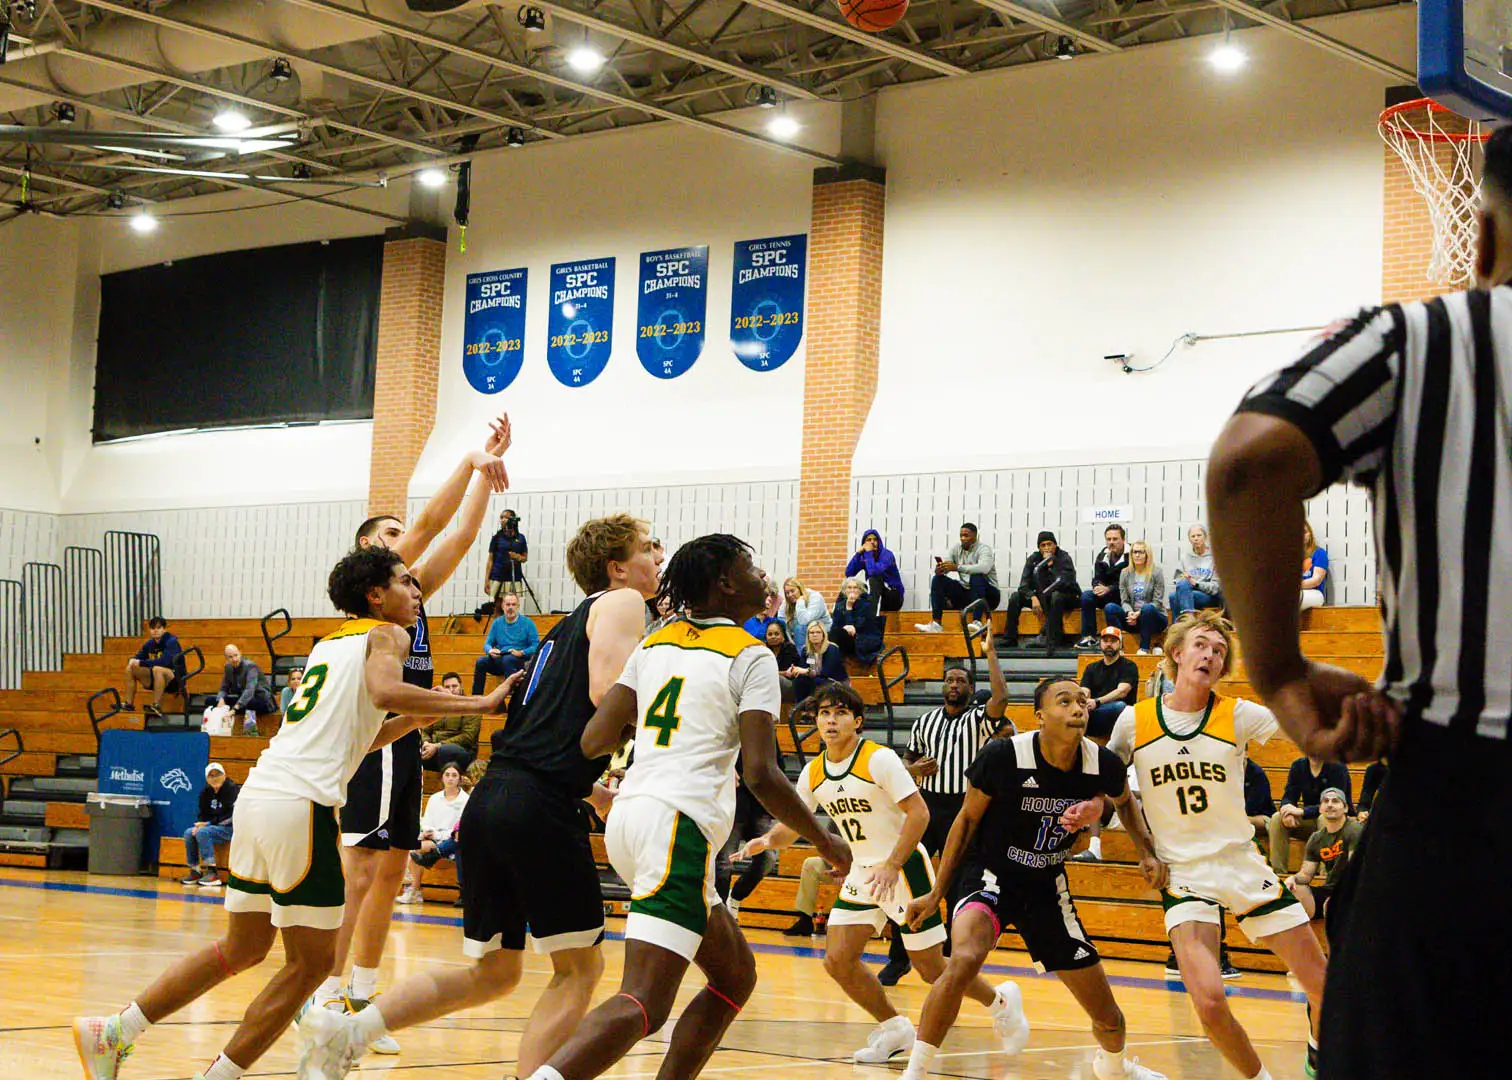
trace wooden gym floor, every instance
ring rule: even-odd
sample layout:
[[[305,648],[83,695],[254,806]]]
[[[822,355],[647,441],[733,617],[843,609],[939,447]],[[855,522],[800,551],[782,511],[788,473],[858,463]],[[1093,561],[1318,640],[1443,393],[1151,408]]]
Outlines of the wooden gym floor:
[[[81,1075],[68,1025],[73,1014],[117,1010],[176,956],[216,936],[223,925],[221,898],[148,878],[91,878],[84,874],[0,869],[0,1078],[7,1080],[73,1080]],[[823,974],[821,941],[748,930],[756,952],[761,983],[703,1075],[729,1080],[776,1077],[810,1080],[872,1080],[901,1072],[902,1059],[889,1066],[853,1066],[848,1053],[864,1043],[872,1022]],[[937,1064],[938,1075],[962,1078],[1091,1078],[1092,1039],[1085,1018],[1055,978],[1037,974],[1024,954],[1000,950],[986,972],[990,983],[1013,977],[1021,986],[1034,1033],[1027,1051],[1014,1060],[998,1052],[984,1011],[968,1000]],[[357,1076],[494,1080],[512,1073],[517,1032],[550,972],[546,960],[530,955],[521,988],[498,1003],[398,1034],[404,1052],[396,1058],[366,1057]],[[1171,1077],[1198,1080],[1233,1075],[1206,1041],[1179,983],[1166,983],[1161,966],[1114,960],[1106,965],[1128,1022],[1130,1053]],[[264,969],[243,974],[148,1033],[122,1071],[123,1080],[185,1080],[207,1067],[280,955],[277,946]],[[1229,987],[1233,1005],[1276,1080],[1302,1080],[1306,1030],[1304,1000],[1283,976],[1248,973]],[[458,910],[431,904],[397,914],[380,985],[434,965],[462,964]],[[606,1076],[622,1078],[654,1077],[663,1050],[654,1036]],[[248,1076],[292,1078],[296,1047],[291,1034],[257,1064]],[[926,987],[911,974],[892,992],[894,1002],[917,1022]],[[617,988],[623,951],[617,937],[606,945],[607,966],[600,998]],[[691,973],[678,1006],[702,985]]]

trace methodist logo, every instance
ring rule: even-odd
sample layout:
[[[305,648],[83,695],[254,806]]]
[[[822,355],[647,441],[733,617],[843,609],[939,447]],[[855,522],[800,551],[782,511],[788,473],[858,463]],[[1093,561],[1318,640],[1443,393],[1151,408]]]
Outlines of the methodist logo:
[[[180,768],[174,768],[160,778],[161,785],[170,792],[188,791],[193,790],[193,785],[184,771]]]
[[[145,783],[145,774],[142,770],[132,769],[121,766],[113,766],[108,774],[111,781],[134,783]]]

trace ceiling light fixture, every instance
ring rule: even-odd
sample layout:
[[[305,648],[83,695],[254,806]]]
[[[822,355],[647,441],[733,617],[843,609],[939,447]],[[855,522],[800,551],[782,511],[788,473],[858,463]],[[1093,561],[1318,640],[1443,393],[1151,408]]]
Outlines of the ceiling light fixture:
[[[1075,43],[1071,37],[1062,35],[1056,39],[1054,55],[1057,60],[1071,60],[1077,56]]]
[[[283,57],[276,57],[271,62],[268,75],[269,80],[276,84],[281,84],[292,78],[293,72],[291,61]]]
[[[1208,55],[1208,60],[1213,69],[1221,73],[1232,74],[1242,69],[1247,61],[1246,53],[1230,40],[1232,26],[1226,9],[1224,15],[1224,33],[1222,43],[1214,47]]]
[[[424,187],[432,189],[440,188],[446,183],[447,177],[445,171],[432,167],[423,169],[416,174],[417,181]]]
[[[113,191],[108,194],[107,202],[108,208],[114,210],[119,210],[125,208],[126,200],[124,194],[118,191]]]
[[[795,137],[802,131],[802,126],[798,120],[788,115],[784,106],[782,111],[771,118],[767,125],[767,132],[776,139],[787,141]]]
[[[546,27],[545,13],[539,8],[528,4],[519,8],[517,12],[517,21],[528,32],[537,32],[544,31]]]
[[[569,50],[566,58],[569,66],[580,74],[589,75],[598,71],[605,63],[604,55],[585,42]]]
[[[213,119],[214,126],[223,132],[234,133],[248,130],[252,125],[252,121],[242,113],[232,109],[226,109],[216,114]]]
[[[774,87],[764,85],[759,87],[757,97],[757,105],[762,108],[775,108],[778,104],[778,97]]]
[[[511,148],[519,148],[524,146],[526,141],[523,129],[519,127],[511,127],[507,129],[506,141],[506,145]]]
[[[55,121],[62,126],[70,126],[76,121],[76,109],[74,105],[67,102],[56,102],[53,108]]]
[[[136,232],[143,235],[151,233],[157,229],[158,225],[157,219],[145,211],[141,211],[130,218],[130,226]]]

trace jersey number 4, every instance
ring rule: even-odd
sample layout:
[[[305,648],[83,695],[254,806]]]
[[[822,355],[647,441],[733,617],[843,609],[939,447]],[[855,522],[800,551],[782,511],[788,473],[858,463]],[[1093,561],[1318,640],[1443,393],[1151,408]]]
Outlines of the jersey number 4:
[[[299,693],[291,703],[283,718],[283,723],[295,723],[303,719],[315,707],[328,674],[328,665],[320,664],[309,669],[305,672],[299,688]]]
[[[669,746],[673,734],[680,725],[681,719],[677,712],[678,702],[684,681],[682,677],[672,677],[657,693],[645,715],[643,726],[657,731],[656,744],[659,748]]]

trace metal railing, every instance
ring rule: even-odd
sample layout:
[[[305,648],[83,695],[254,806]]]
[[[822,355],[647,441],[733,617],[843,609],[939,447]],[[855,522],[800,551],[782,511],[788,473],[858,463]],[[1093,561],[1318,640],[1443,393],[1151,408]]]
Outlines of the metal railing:
[[[876,675],[881,688],[883,703],[887,718],[887,727],[890,744],[892,731],[896,723],[892,690],[899,685],[905,685],[911,671],[908,654],[903,645],[895,645],[884,652],[876,662]],[[888,678],[884,672],[884,665],[894,655],[901,656],[902,670],[894,677]]]
[[[0,579],[0,689],[19,689],[24,668],[25,640],[25,613],[24,590],[21,582],[13,579]]]
[[[985,599],[978,599],[968,604],[959,612],[960,622],[968,665],[973,684],[977,681],[977,650],[974,643],[979,640],[985,641],[990,629],[992,610]],[[971,631],[971,624],[974,620],[980,624],[975,632]]]
[[[285,608],[278,608],[262,617],[260,622],[261,632],[270,657],[269,675],[273,682],[276,691],[277,676],[301,665],[308,654],[288,653],[280,654],[275,645],[292,631],[293,626],[290,614]],[[270,625],[275,618],[281,618],[284,627],[275,633],[270,633]]]
[[[24,667],[30,671],[56,671],[62,668],[63,644],[63,625],[65,621],[63,569],[54,563],[27,562],[22,569],[22,584],[24,592]]]
[[[98,757],[101,731],[100,724],[123,711],[123,705],[117,689],[113,687],[107,687],[90,696],[86,703],[86,710],[90,720],[95,740],[96,754]],[[96,702],[108,696],[111,700],[111,706],[101,714],[96,712]]]
[[[162,601],[160,543],[157,535],[111,530],[104,533],[103,546],[106,582],[105,609],[106,633],[112,636],[135,636],[141,633],[144,620],[161,613]]]
[[[63,609],[65,613],[63,629],[63,652],[68,653],[92,653],[102,650],[105,631],[105,562],[103,552],[93,548],[70,546],[65,548],[63,566]]]
[[[181,697],[183,704],[183,714],[187,723],[190,710],[190,693],[188,685],[189,680],[203,672],[206,664],[203,652],[199,645],[193,645],[183,650],[185,673],[179,681]],[[191,667],[191,658],[195,665]]]
[[[17,758],[25,752],[21,734],[18,730],[13,728],[0,731],[0,743],[10,738],[14,743],[14,749],[9,751],[0,750],[0,767]]]
[[[818,730],[817,725],[809,725],[806,731],[800,733],[798,724],[793,714],[795,710],[790,712],[786,722],[794,744],[794,748],[799,760],[800,767],[806,763],[807,758],[804,746],[805,741],[818,737]]]

